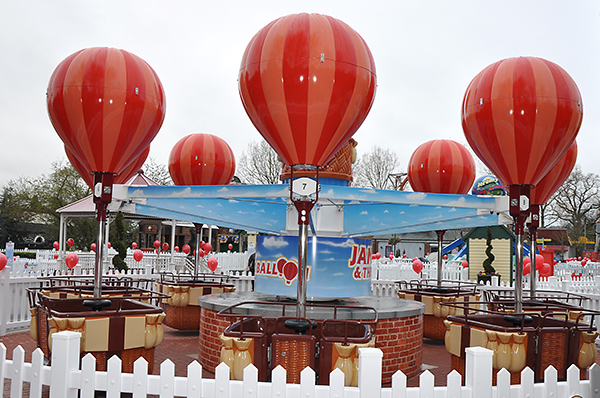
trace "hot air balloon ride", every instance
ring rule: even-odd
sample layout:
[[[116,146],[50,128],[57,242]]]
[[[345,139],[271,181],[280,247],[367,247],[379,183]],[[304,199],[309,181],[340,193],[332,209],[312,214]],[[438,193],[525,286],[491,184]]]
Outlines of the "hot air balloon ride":
[[[359,34],[343,22],[325,15],[301,13],[282,17],[268,24],[252,38],[243,55],[239,75],[239,90],[243,105],[251,121],[262,136],[273,148],[284,162],[291,167],[290,196],[298,212],[299,238],[299,271],[297,301],[297,316],[305,316],[308,227],[310,222],[309,214],[318,198],[318,171],[357,130],[364,121],[372,106],[376,88],[376,73],[374,61],[368,46]],[[293,179],[294,169],[310,167],[317,169],[317,181],[306,178]]]
[[[583,112],[581,95],[573,79],[559,66],[542,58],[530,57],[517,57],[501,60],[487,67],[472,80],[465,93],[462,109],[462,124],[466,139],[475,153],[510,190],[510,213],[515,222],[515,233],[517,237],[517,262],[515,296],[515,311],[520,313],[522,308],[523,241],[525,221],[530,212],[530,188],[537,185],[568,150],[575,139],[581,125]]]

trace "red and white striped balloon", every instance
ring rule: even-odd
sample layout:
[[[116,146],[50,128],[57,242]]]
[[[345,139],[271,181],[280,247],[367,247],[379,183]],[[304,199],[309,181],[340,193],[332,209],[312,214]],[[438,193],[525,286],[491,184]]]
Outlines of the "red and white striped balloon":
[[[371,53],[363,38],[344,22],[325,15],[302,13],[283,17],[271,22],[256,34],[249,43],[242,58],[239,76],[239,90],[243,104],[253,124],[286,164],[291,165],[305,164],[323,166],[358,129],[370,111],[376,88],[376,69]]]
[[[60,137],[68,148],[88,171],[119,174],[142,153],[159,131],[165,116],[165,99],[162,84],[153,69],[142,59],[126,51],[107,47],[85,49],[72,54],[58,65],[50,79],[47,91],[47,107],[52,124]]]
[[[489,66],[477,75],[470,84],[464,97],[462,112],[462,123],[466,138],[477,155],[505,185],[536,185],[567,151],[578,133],[582,120],[582,105],[581,96],[573,79],[559,66],[544,59],[532,57],[507,58]]]
[[[408,176],[410,184],[414,191],[448,194],[466,194],[471,188],[475,178],[475,165],[473,157],[463,145],[451,140],[440,139],[427,142],[419,146],[413,153],[409,161],[408,170]]]
[[[171,177],[175,185],[225,185],[230,183],[235,171],[235,158],[233,152],[227,143],[222,139],[211,134],[201,133],[195,133],[187,136],[178,141],[172,149],[169,158],[168,168]]]
[[[534,205],[544,205],[567,179],[574,167],[576,162],[578,150],[576,141],[574,141],[567,152],[555,165],[537,185],[531,189],[531,195],[530,202]]]

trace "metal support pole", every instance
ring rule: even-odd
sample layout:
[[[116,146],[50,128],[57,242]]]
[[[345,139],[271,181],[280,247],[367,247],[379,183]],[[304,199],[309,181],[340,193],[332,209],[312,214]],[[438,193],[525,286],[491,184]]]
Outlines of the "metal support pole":
[[[104,246],[104,233],[106,221],[104,220],[99,220],[98,223],[97,238],[96,242],[97,248],[95,254],[95,262],[94,285],[94,298],[102,298],[102,270]]]
[[[440,288],[442,287],[442,274],[443,256],[442,252],[443,238],[445,231],[446,230],[438,230],[436,231],[438,238],[438,257],[437,278],[437,287]]]
[[[515,313],[522,313],[522,307],[523,297],[522,293],[523,263],[523,257],[524,235],[523,229],[524,219],[520,217],[515,218],[516,246],[516,264],[515,287]]]
[[[297,298],[298,296],[296,315],[298,317],[305,317],[306,313],[306,290],[307,292],[306,284],[307,264],[308,242],[308,234],[309,224],[301,224],[299,227],[299,242],[298,259],[299,271],[297,282]]]
[[[196,237],[195,244],[195,273],[195,277],[199,276],[198,275],[199,269],[200,263],[199,265],[200,259],[200,241],[201,235],[200,233],[202,226],[201,224],[195,224]]]
[[[530,293],[531,299],[535,299],[536,295],[537,273],[536,275],[537,261],[536,257],[537,245],[537,241],[536,243],[537,237],[536,228],[532,228],[530,231],[531,248],[530,253],[530,260],[531,258],[530,267]]]

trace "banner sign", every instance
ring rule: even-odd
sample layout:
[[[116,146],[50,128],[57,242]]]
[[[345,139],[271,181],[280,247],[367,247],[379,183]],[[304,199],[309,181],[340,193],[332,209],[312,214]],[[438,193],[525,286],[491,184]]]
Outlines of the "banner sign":
[[[328,237],[309,237],[308,242],[307,271],[307,298],[337,298],[366,296],[370,295],[372,241],[368,239],[338,238]],[[262,293],[293,297],[297,297],[298,261],[298,236],[257,236],[257,253],[255,271],[255,291]]]

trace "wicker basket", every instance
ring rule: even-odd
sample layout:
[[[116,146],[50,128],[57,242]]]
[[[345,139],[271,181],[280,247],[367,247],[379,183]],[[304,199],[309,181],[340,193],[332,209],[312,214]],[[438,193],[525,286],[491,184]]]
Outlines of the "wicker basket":
[[[280,365],[287,371],[287,383],[300,384],[300,374],[303,369],[309,366],[314,368],[314,339],[291,339],[283,338],[283,339],[273,338],[274,352],[274,363],[272,369]]]
[[[444,317],[436,317],[433,315],[424,314],[423,319],[423,336],[427,338],[443,341],[446,333],[446,328],[443,323],[445,319]]]
[[[200,324],[201,307],[197,306],[191,306],[179,307],[168,305],[162,305],[166,316],[163,323],[170,327],[180,330],[199,330]]]

